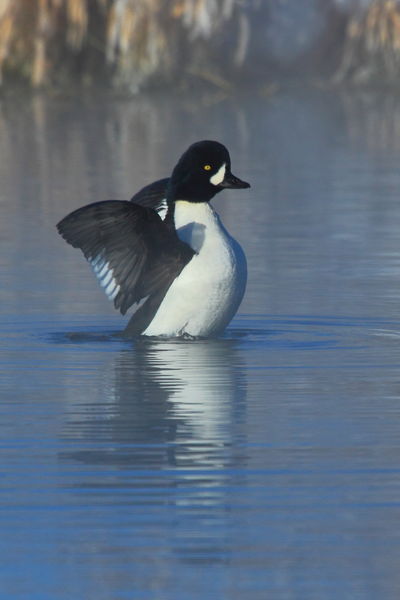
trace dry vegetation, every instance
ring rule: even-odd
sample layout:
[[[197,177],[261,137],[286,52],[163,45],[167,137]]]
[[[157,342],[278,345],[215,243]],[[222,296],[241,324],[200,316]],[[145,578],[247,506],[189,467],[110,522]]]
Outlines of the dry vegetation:
[[[396,0],[374,0],[364,12],[354,15],[348,22],[345,41],[342,52],[342,58],[341,63],[334,77],[335,82],[350,81],[357,84],[384,83],[399,84],[400,76],[400,3]]]
[[[235,12],[235,0],[171,0],[164,2],[157,0],[0,0],[0,76],[2,80],[15,76],[37,87],[50,83],[61,83],[72,75],[85,82],[103,77],[114,82],[127,84],[131,87],[138,86],[153,75],[171,75],[179,62],[185,60],[185,49],[189,42],[194,50],[211,37],[224,23],[232,18]]]
[[[242,2],[234,0],[0,0],[0,82],[23,81],[35,88],[52,84],[61,85],[71,81],[87,84],[102,81],[136,90],[145,84],[162,83],[184,77],[196,77],[222,88],[229,87],[229,80],[235,73],[252,71],[254,56],[249,51],[260,14],[269,15],[257,0]],[[376,79],[397,82],[400,69],[400,11],[399,0],[373,0],[368,8],[348,17],[345,35],[328,22],[326,31],[313,49],[314,55],[326,60],[327,68],[335,69],[334,81],[341,82],[350,80],[357,83],[368,83]],[[268,70],[268,49],[257,46],[257,61]],[[324,47],[324,38],[330,40],[335,66],[329,63]],[[333,0],[327,6],[336,7]],[[301,57],[296,66],[301,67]]]

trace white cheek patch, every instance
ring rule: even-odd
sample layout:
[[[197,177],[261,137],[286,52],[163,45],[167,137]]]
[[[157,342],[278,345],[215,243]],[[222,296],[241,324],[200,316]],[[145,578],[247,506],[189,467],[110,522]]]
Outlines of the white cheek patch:
[[[223,163],[222,165],[216,173],[210,177],[210,183],[214,185],[219,185],[224,180],[226,171],[226,163]]]

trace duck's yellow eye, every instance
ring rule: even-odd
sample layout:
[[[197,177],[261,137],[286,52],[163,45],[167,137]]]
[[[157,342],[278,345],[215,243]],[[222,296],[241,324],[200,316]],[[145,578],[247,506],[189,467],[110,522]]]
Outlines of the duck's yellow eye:
[[[211,165],[207,164],[203,166],[204,170],[208,171],[211,170],[212,166],[211,168]]]

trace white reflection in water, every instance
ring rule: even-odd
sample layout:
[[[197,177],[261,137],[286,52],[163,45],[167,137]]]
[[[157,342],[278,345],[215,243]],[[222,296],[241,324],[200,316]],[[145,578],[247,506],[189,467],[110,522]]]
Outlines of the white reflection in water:
[[[246,395],[246,378],[244,372],[243,357],[237,349],[235,340],[222,339],[187,342],[179,341],[140,340],[117,355],[103,374],[106,388],[92,390],[92,396],[89,400],[86,389],[80,396],[70,385],[65,387],[74,393],[68,401],[68,418],[63,434],[67,439],[82,440],[104,444],[104,447],[68,453],[68,457],[90,462],[151,464],[155,467],[165,465],[189,466],[194,465],[220,467],[224,461],[223,455],[217,450],[224,444],[230,445],[235,437],[239,413],[244,410]]]

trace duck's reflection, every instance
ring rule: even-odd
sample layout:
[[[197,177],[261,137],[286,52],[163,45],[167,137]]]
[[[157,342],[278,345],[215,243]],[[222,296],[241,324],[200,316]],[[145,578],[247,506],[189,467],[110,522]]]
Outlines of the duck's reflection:
[[[64,439],[74,440],[75,451],[64,453],[62,457],[92,463],[121,465],[128,463],[141,467],[184,466],[216,467],[232,461],[232,455],[220,450],[229,446],[241,435],[237,425],[243,421],[246,392],[246,382],[241,354],[236,346],[237,342],[229,339],[194,341],[164,341],[144,339],[138,341],[133,348],[128,348],[117,354],[103,375],[104,386],[100,398],[98,393],[90,400],[76,397],[64,431]]]

